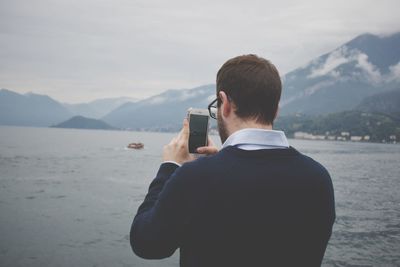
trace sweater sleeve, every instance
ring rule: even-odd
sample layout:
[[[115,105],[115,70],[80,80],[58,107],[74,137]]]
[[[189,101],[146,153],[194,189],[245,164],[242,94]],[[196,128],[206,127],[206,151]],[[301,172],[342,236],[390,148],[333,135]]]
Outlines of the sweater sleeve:
[[[172,163],[163,163],[160,167],[155,179],[151,183],[147,194],[144,201],[140,206],[134,219],[131,227],[130,236],[131,245],[134,253],[140,257],[148,259],[159,259],[171,256],[179,246],[182,226],[185,214],[184,209],[183,193],[182,186],[176,176],[176,171],[179,167]]]

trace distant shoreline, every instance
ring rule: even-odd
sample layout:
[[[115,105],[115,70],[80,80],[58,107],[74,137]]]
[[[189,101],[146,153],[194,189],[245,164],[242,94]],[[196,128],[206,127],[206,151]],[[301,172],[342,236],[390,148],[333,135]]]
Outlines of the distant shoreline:
[[[0,127],[15,128],[36,128],[41,129],[45,128],[49,129],[66,130],[82,130],[87,131],[85,130],[92,131],[92,130],[99,131],[124,132],[141,132],[156,133],[175,134],[180,131],[162,131],[148,130],[140,129],[142,130],[130,129],[95,129],[73,128],[62,128],[47,126],[32,126],[10,125],[0,125]],[[396,145],[400,144],[400,142],[379,142],[362,140],[358,141],[350,140],[334,140],[315,138],[317,139],[297,138],[290,134],[287,134],[288,139],[296,140],[315,141],[341,142],[346,143],[360,143],[381,144]],[[211,131],[209,134],[212,136],[218,136],[218,132]],[[275,130],[281,130],[280,128]]]

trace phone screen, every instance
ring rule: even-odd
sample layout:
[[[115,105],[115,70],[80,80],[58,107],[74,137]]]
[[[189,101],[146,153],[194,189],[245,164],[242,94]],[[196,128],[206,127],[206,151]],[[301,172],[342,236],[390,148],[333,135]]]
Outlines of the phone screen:
[[[197,153],[196,150],[199,147],[205,146],[207,145],[207,141],[208,123],[209,117],[205,115],[191,114],[190,113],[189,126],[190,131],[189,142],[189,152],[192,153]]]

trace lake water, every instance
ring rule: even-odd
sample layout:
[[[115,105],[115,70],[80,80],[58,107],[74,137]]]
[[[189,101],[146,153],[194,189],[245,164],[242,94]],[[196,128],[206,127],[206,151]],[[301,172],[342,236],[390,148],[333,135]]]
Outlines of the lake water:
[[[0,266],[178,266],[179,251],[169,259],[153,261],[143,260],[135,256],[131,251],[128,234],[132,220],[161,161],[162,146],[172,138],[175,134],[155,133],[54,129],[46,128],[0,127]],[[289,140],[291,145],[325,165],[331,174],[335,190],[337,218],[332,236],[325,255],[323,266],[400,266],[400,145]],[[146,145],[144,150],[129,150],[125,148],[129,142],[141,141]]]

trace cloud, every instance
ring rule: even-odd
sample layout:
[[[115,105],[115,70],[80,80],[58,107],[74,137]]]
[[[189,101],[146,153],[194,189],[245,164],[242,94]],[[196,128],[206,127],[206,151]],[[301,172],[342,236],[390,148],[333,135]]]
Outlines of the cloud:
[[[343,46],[329,54],[328,58],[323,62],[314,62],[311,64],[316,65],[311,69],[311,73],[307,77],[311,79],[323,76],[328,75],[336,80],[341,79],[345,80],[350,78],[359,79],[360,77],[367,80],[372,83],[377,84],[384,80],[378,68],[370,62],[368,60],[368,55],[358,50],[354,49],[350,49],[345,46]],[[353,63],[355,68],[360,70],[360,72],[356,71],[352,73],[352,77],[348,77],[342,76],[338,68],[339,67],[345,64],[350,64],[348,63]]]
[[[370,82],[375,83],[380,83],[382,80],[382,76],[378,68],[374,65],[368,61],[368,57],[367,55],[362,53],[358,53],[357,59],[357,63],[356,67],[357,67],[363,70],[366,74],[366,76]]]
[[[320,82],[312,86],[307,88],[304,92],[304,95],[311,95],[318,91],[319,90],[325,88],[334,84],[336,83],[333,81],[322,81],[324,82]]]
[[[165,97],[159,96],[155,96],[157,97],[151,97],[153,98],[149,99],[149,104],[151,104],[155,105],[164,103],[167,99]]]
[[[203,94],[204,92],[204,90],[195,90],[197,91],[191,90],[184,90],[186,91],[182,91],[181,94],[178,99],[180,101],[184,101],[191,98],[195,98],[195,97]]]
[[[354,59],[351,58],[353,57],[349,57],[345,54],[348,54],[347,49],[346,47],[342,47],[332,52],[322,64],[322,65],[313,68],[308,76],[308,78],[314,78],[322,76],[329,74],[333,71],[339,66],[347,63]],[[333,72],[333,76],[337,76],[337,72]],[[318,64],[315,62],[311,63],[314,64]]]
[[[388,81],[390,82],[395,81],[399,81],[400,83],[400,60],[398,63],[389,67],[390,73],[389,71],[388,77]]]

